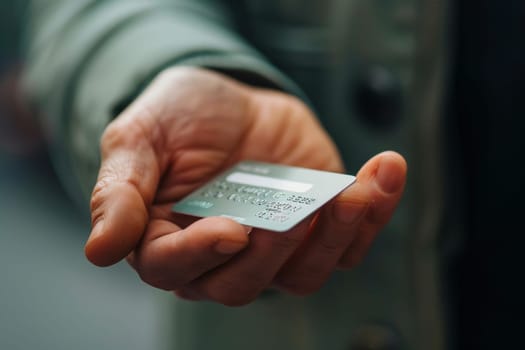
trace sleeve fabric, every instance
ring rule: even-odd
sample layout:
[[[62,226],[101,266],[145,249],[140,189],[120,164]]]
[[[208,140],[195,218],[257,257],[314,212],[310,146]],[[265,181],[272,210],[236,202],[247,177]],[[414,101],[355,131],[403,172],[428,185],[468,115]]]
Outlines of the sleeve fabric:
[[[99,141],[105,127],[111,120],[121,104],[135,94],[161,70],[172,65],[195,65],[214,69],[244,72],[255,75],[269,84],[297,95],[302,94],[293,83],[270,64],[236,33],[227,8],[218,1],[206,0],[143,0],[139,1],[109,0],[62,0],[44,1],[34,0],[29,8],[27,67],[24,84],[32,102],[37,105],[49,135],[51,151],[58,173],[68,192],[84,206],[96,180],[99,164]]]

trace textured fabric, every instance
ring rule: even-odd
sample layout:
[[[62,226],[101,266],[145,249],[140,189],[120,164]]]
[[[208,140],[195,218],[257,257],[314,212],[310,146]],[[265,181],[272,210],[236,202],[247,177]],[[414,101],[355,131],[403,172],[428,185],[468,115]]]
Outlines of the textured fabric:
[[[300,94],[297,87],[263,59],[260,55],[231,30],[228,17],[219,6],[203,1],[104,1],[82,0],[73,2],[64,0],[49,2],[34,1],[32,9],[31,31],[28,58],[30,62],[26,78],[26,86],[35,103],[42,107],[43,118],[48,126],[49,138],[54,146],[58,171],[73,196],[84,206],[94,183],[99,161],[98,142],[104,128],[114,115],[115,108],[125,99],[136,93],[163,68],[173,64],[183,64],[255,72],[273,84],[296,94]],[[66,155],[60,150],[68,150]]]

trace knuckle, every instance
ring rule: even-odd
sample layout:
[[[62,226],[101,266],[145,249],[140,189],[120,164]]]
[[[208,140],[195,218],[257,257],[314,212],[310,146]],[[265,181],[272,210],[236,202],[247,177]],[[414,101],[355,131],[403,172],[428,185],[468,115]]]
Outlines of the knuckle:
[[[108,190],[117,184],[129,185],[134,188],[142,188],[144,182],[152,172],[155,170],[148,166],[147,160],[140,157],[121,156],[117,157],[108,157],[103,162],[100,170],[98,179],[93,189],[91,196],[91,208],[97,208],[108,196]]]
[[[187,286],[191,281],[192,277],[183,270],[178,269],[173,265],[168,263],[159,256],[163,254],[152,254],[146,251],[148,249],[141,245],[134,253],[133,266],[140,279],[145,283],[159,289],[170,291]]]
[[[106,195],[105,194],[106,190],[108,186],[108,181],[103,177],[101,177],[97,182],[94,187],[91,195],[90,204],[91,210],[94,210],[100,207],[104,200]]]
[[[144,269],[143,267],[137,266],[136,271],[142,281],[147,284],[154,287],[162,290],[169,291],[176,289],[178,286],[171,280],[166,279],[162,274],[157,271],[150,269]]]
[[[145,118],[134,117],[132,118],[117,118],[107,125],[101,137],[100,148],[103,156],[107,154],[109,151],[123,147],[137,148],[139,146],[150,141],[150,123],[144,120]],[[135,115],[140,116],[148,116],[153,113],[147,107],[142,104],[139,112]]]
[[[103,152],[111,148],[120,143],[125,134],[124,130],[126,129],[118,119],[116,119],[107,125],[101,137],[100,147]]]
[[[333,255],[338,254],[341,249],[341,244],[336,242],[330,241],[325,237],[321,239],[320,239],[318,245],[319,243],[320,248],[324,251],[326,255]],[[313,266],[310,268],[315,269],[317,268]]]
[[[213,285],[208,287],[206,293],[210,299],[225,305],[234,307],[247,305],[256,299],[260,291],[259,289],[242,283],[237,283],[233,281],[225,279],[221,279],[216,281]]]
[[[128,164],[127,166],[128,168],[125,177],[122,182],[134,188],[138,189],[142,188],[145,179],[147,175],[147,170],[145,165],[141,163],[134,162],[133,164]]]
[[[90,200],[90,204],[91,218],[93,226],[99,221],[103,219],[104,213],[104,205],[106,198],[106,191],[108,184],[104,179],[100,179],[96,184],[93,190]]]

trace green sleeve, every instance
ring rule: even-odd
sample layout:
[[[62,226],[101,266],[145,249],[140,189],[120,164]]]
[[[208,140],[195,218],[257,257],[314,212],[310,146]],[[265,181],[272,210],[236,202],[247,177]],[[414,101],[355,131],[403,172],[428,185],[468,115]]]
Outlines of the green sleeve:
[[[142,1],[98,0],[64,0],[44,1],[34,0],[29,9],[27,64],[25,85],[33,103],[38,107],[48,131],[51,144],[51,151],[59,174],[70,193],[81,203],[85,203],[95,182],[99,164],[99,139],[106,125],[118,112],[121,106],[157,73],[165,67],[178,64],[203,66],[216,69],[252,74],[272,85],[293,93],[300,94],[294,84],[271,65],[236,33],[230,20],[230,14],[220,1],[202,0]]]

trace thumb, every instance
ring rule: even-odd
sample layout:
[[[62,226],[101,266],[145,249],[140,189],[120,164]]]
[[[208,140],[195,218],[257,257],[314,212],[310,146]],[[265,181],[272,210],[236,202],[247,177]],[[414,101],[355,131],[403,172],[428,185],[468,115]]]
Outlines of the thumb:
[[[142,133],[135,134],[128,128],[118,128],[118,121],[116,125],[110,125],[104,134],[101,144],[102,152],[102,162],[97,182],[92,193],[91,202],[92,229],[85,246],[85,254],[89,261],[98,266],[108,266],[118,262],[125,257],[135,248],[142,236],[148,221],[148,208],[152,202],[159,180],[159,170],[155,153]]]

